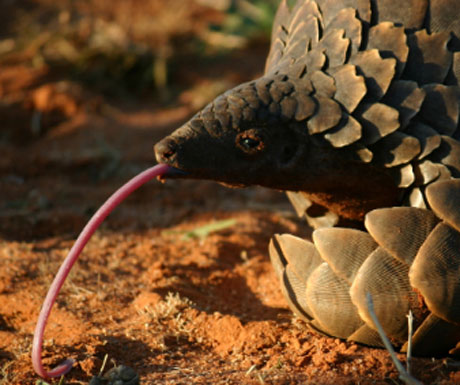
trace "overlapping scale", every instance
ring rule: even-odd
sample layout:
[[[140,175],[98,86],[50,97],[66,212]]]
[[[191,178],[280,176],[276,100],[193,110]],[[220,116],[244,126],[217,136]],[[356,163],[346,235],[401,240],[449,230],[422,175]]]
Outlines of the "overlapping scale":
[[[295,97],[287,96],[285,96],[280,103],[281,111],[281,117],[286,120],[291,120],[296,115],[297,107],[297,101]]]
[[[297,101],[296,111],[294,116],[297,121],[301,121],[306,119],[312,116],[315,112],[317,108],[317,105],[314,99],[302,92],[296,92],[291,96]]]
[[[426,94],[424,90],[418,87],[417,83],[413,81],[401,80],[397,80],[392,82],[386,94],[382,99],[382,102],[398,110],[401,129],[402,130],[409,124],[411,120],[420,110]]]
[[[439,171],[439,175],[438,179],[435,180],[437,181],[448,180],[452,179],[452,174],[446,166],[442,164],[438,164]]]
[[[398,131],[386,136],[368,148],[374,153],[374,161],[378,164],[382,164],[386,167],[393,167],[407,163],[416,157],[420,152],[420,142],[415,138]]]
[[[374,240],[384,249],[401,262],[410,265],[415,257],[419,249],[427,237],[439,221],[431,211],[412,207],[395,207],[374,210],[368,213],[365,218],[365,226]]]
[[[318,109],[315,115],[309,119],[307,123],[308,131],[311,134],[315,134],[324,132],[338,124],[342,117],[342,111],[339,105],[331,99],[320,95],[315,97],[318,104]]]
[[[276,103],[280,103],[284,96],[292,92],[294,88],[294,87],[291,82],[285,81],[275,81],[270,84],[270,88],[269,90],[271,98],[271,100],[275,102]]]
[[[315,47],[316,47],[319,41],[320,37],[320,20],[316,17],[312,15],[311,15],[305,19],[304,31],[305,33],[309,38],[310,46]]]
[[[396,184],[401,188],[406,188],[410,186],[414,183],[415,179],[415,175],[414,172],[413,167],[410,163],[401,167],[388,169],[390,170],[387,171],[392,175],[394,179]]]
[[[374,103],[363,105],[362,110],[360,113],[359,120],[364,127],[362,143],[367,145],[372,144],[378,141],[382,138],[396,131],[400,127],[399,118],[399,114],[397,110],[391,107],[381,103]]]
[[[460,236],[459,232],[443,222],[435,227],[421,247],[411,267],[409,275],[411,284],[415,288],[421,293],[428,308],[437,316],[447,321],[455,323],[460,323]]]
[[[440,176],[441,172],[441,166],[428,160],[424,160],[414,165],[414,171],[416,178],[415,185],[420,186],[427,185],[435,180]]]
[[[297,61],[288,67],[287,71],[285,73],[289,75],[292,79],[299,79],[299,80],[303,78],[307,71],[307,68],[306,64],[302,61]]]
[[[313,243],[307,241],[289,234],[285,234],[281,235],[277,234],[271,239],[270,246],[270,256],[277,259],[271,262],[276,266],[276,270],[280,275],[280,271],[288,264],[290,264],[300,278],[304,276],[307,278],[310,274],[319,264],[323,262]]]
[[[357,145],[357,148],[355,153],[358,158],[363,162],[365,163],[369,163],[372,161],[373,157],[373,153],[368,149],[366,147]]]
[[[423,88],[426,93],[425,99],[419,115],[423,120],[441,134],[451,136],[457,129],[459,118],[459,112],[460,92],[458,87],[454,86],[447,86],[440,84],[430,84],[423,87]]]
[[[321,258],[316,249],[313,243],[304,240],[289,234],[286,234],[279,236],[278,240],[289,264],[300,279],[308,277],[315,268],[317,266],[322,262]]]
[[[395,167],[407,163],[416,157],[420,152],[420,144],[418,140],[412,136],[406,135],[398,131],[386,136],[368,148],[374,153],[374,159],[377,164],[381,164],[387,167]]]
[[[337,225],[339,219],[338,215],[329,210],[324,207],[312,202],[303,192],[298,192],[288,191],[287,195],[296,212],[299,217],[304,217],[309,225],[313,229],[327,227],[331,227]]]
[[[345,0],[341,1],[333,0],[316,0],[320,8],[324,18],[325,25],[328,25],[337,15],[341,10],[348,8],[352,8],[356,9],[361,20],[365,21],[369,23],[371,19],[371,5],[369,0]]]
[[[352,8],[345,8],[338,12],[337,14],[328,25],[328,29],[344,30],[345,34],[345,37],[349,39],[351,43],[351,55],[357,53],[360,47],[362,38],[362,23],[357,17],[357,10]]]
[[[380,0],[375,3],[377,8],[375,10],[377,14],[379,22],[390,21],[394,23],[403,25],[407,29],[418,29],[422,27],[427,10],[428,0],[400,0],[396,2],[393,0]]]
[[[266,64],[265,73],[292,73],[291,68],[297,64],[308,65],[309,69],[320,69],[324,63],[325,59],[320,51],[309,55],[309,49],[316,47],[320,39],[321,22],[322,16],[315,1],[305,0],[296,3],[291,12],[285,1],[281,4],[276,16],[273,28],[271,49]]]
[[[431,313],[416,330],[412,338],[412,354],[416,356],[431,356],[429,357],[444,355],[455,346],[460,339],[460,329],[459,325],[447,322]],[[408,347],[406,342],[400,351],[406,352]]]
[[[364,324],[346,339],[352,341],[371,346],[376,347],[384,347],[383,343],[380,336],[377,331],[371,328],[366,324]]]
[[[260,105],[255,88],[254,87],[254,82],[250,82],[250,83],[243,84],[238,91],[239,96],[240,95],[247,105],[254,109],[257,109]]]
[[[416,81],[421,85],[433,83],[442,83],[446,77],[452,62],[452,53],[446,48],[450,38],[449,32],[445,31],[444,32],[428,34],[425,29],[408,35],[409,55],[405,70],[405,73],[407,77]]]
[[[307,210],[306,218],[308,225],[314,229],[319,228],[336,226],[339,221],[339,216],[334,212],[326,210],[321,213],[321,215],[310,215]]]
[[[288,264],[285,268],[283,272],[282,281],[282,290],[285,296],[297,309],[299,314],[308,320],[311,320],[313,316],[312,310],[310,308],[307,302],[306,289],[306,281],[307,277],[304,279],[299,278],[294,272],[290,264]]]
[[[316,321],[322,330],[328,334],[336,336],[340,338],[347,338],[364,324],[350,298],[349,291],[349,284],[344,280],[335,275],[327,263],[323,263],[314,270],[310,276],[307,282],[306,296],[308,305],[311,310]]]
[[[286,55],[296,59],[300,58],[305,55],[308,50],[311,43],[311,39],[309,35],[309,31],[311,30],[311,26],[305,22],[300,22],[295,28],[293,32],[289,35],[289,39],[287,45],[286,51]],[[314,22],[313,18],[310,18],[310,22]]]
[[[279,63],[283,56],[283,52],[286,46],[286,43],[281,36],[285,37],[284,29],[280,26],[278,28],[278,32],[274,35],[278,36],[272,41],[272,43],[269,54],[266,61],[265,72],[267,73],[275,67]]]
[[[282,0],[279,5],[276,13],[274,19],[272,29],[272,42],[276,40],[279,35],[279,31],[282,30],[285,35],[287,35],[287,31],[286,27],[288,24],[291,14],[286,0]]]
[[[333,98],[342,105],[348,113],[352,113],[354,111],[366,94],[367,90],[364,78],[361,76],[357,75],[355,66],[349,64],[342,66],[336,71],[331,74],[335,81],[336,91]]]
[[[283,293],[290,304],[302,318],[310,320],[312,314],[306,302],[305,287],[306,282],[311,273],[323,262],[316,249],[312,243],[288,234],[276,235],[271,239],[269,247],[269,252],[272,264],[277,274],[280,279]]]
[[[441,145],[441,138],[436,130],[425,124],[418,122],[412,123],[404,130],[407,134],[417,138],[421,146],[421,151],[417,158],[423,159],[430,154]]]
[[[305,61],[307,67],[307,71],[309,72],[323,69],[325,67],[327,59],[323,49],[317,47],[308,52],[306,56]]]
[[[255,88],[259,99],[262,104],[266,105],[266,106],[270,104],[271,100],[271,96],[269,92],[269,87],[273,81],[274,80],[269,77],[263,77],[255,81]]]
[[[460,177],[460,143],[456,140],[450,137],[442,135],[441,138],[441,143],[439,147],[429,156],[429,159],[435,162],[441,163],[448,166],[450,171],[454,177]]]
[[[457,0],[430,0],[430,11],[429,18],[428,22],[430,30],[434,32],[438,32],[448,30],[455,34],[457,38],[460,37],[460,23],[457,12],[458,2]],[[456,50],[460,50],[459,42],[458,40],[454,42],[453,47]]]
[[[366,294],[371,293],[373,299],[375,312],[386,334],[391,338],[402,343],[407,339],[407,322],[406,317],[411,306],[418,300],[409,283],[408,274],[409,267],[406,264],[399,261],[393,257],[380,246],[368,257],[359,270],[355,278],[350,291],[352,301],[358,307],[360,316],[364,319],[367,324],[373,327],[373,323],[368,310]]]
[[[292,10],[292,15],[289,24],[288,28],[290,32],[294,31],[297,25],[298,25],[303,21],[308,19],[311,17],[321,20],[322,19],[322,15],[320,11],[316,2],[311,0],[301,1],[296,3],[296,4]]]
[[[323,260],[327,262],[336,275],[351,284],[353,281],[359,268],[365,260],[378,246],[369,234],[360,230],[344,228],[326,228],[315,230],[313,234],[314,243]]]
[[[383,59],[380,55],[378,49],[370,49],[372,50],[360,51],[350,59],[350,63],[355,65],[359,70],[360,74],[363,74],[365,78],[369,96],[374,98],[377,100],[381,99],[388,89],[395,76],[396,59],[392,58]]]
[[[427,207],[426,201],[423,193],[421,189],[417,187],[413,187],[410,192],[410,193],[405,202],[402,202],[410,207],[426,209]]]
[[[341,29],[332,29],[328,30],[320,41],[317,48],[323,50],[328,60],[328,68],[334,68],[344,64],[347,58],[347,52],[349,48],[350,44],[350,40],[344,37],[345,30]]]
[[[458,231],[460,231],[460,180],[455,179],[453,180],[448,180],[434,183],[427,187],[426,191],[426,195],[429,205],[436,215]]]
[[[307,198],[305,196],[302,192],[287,191],[286,194],[292,205],[297,215],[300,217],[304,216],[306,211],[312,204],[312,202]]]
[[[328,131],[324,136],[325,139],[335,147],[338,148],[344,147],[356,142],[362,137],[362,127],[360,123],[350,115],[345,116],[343,123]]]
[[[382,22],[370,28],[368,40],[367,49],[375,49],[379,50],[381,57],[386,58],[391,57],[397,59],[396,70],[396,77],[398,78],[402,73],[406,63],[409,51],[407,44],[407,38],[403,27],[396,26],[391,22]]]
[[[321,20],[323,16],[318,7],[317,0],[306,0],[304,1],[297,1],[292,10],[292,16],[289,25],[291,29],[298,23],[304,19],[309,16],[313,16]]]
[[[316,94],[324,96],[328,98],[332,98],[337,90],[334,78],[322,71],[314,71],[308,76],[311,82]]]
[[[452,174],[448,168],[444,165],[440,164],[437,164],[438,168],[440,171],[440,175],[437,179],[437,181],[445,180],[449,180],[452,179]]]
[[[453,57],[452,72],[455,79],[454,82],[454,84],[460,85],[460,52],[456,52],[453,55]]]

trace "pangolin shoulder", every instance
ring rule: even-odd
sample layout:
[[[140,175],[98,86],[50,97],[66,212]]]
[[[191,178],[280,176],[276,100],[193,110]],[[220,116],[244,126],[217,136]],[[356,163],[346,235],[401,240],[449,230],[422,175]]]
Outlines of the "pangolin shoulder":
[[[320,136],[333,147],[341,148],[346,147],[355,148],[358,154],[367,153],[366,158],[379,167],[387,168],[400,188],[405,189],[404,204],[426,207],[424,191],[427,185],[437,180],[460,172],[460,164],[451,153],[457,145],[460,134],[459,125],[460,103],[460,25],[456,0],[406,0],[395,2],[388,0],[299,0],[291,9],[285,0],[279,6],[273,30],[271,49],[266,64],[265,77],[285,75],[293,82],[306,81],[313,85],[313,90],[306,93],[318,105],[313,114],[298,115],[309,119],[306,129],[312,135]],[[434,167],[427,171],[427,161],[435,164],[438,170],[437,177],[432,178]]]

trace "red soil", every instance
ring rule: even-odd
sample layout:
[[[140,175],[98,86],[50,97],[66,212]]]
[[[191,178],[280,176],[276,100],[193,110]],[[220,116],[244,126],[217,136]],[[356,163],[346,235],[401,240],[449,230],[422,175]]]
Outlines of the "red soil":
[[[230,190],[213,183],[196,181],[168,181],[164,184],[152,182],[140,189],[111,215],[87,246],[58,298],[47,329],[44,347],[44,361],[47,366],[55,365],[68,356],[78,361],[65,379],[65,384],[84,384],[98,374],[105,354],[109,357],[108,370],[114,363],[130,366],[140,375],[142,383],[195,384],[387,384],[400,383],[387,351],[369,348],[312,333],[288,309],[267,256],[267,244],[273,233],[288,232],[308,237],[309,229],[295,218],[284,194],[261,189]],[[96,208],[118,187],[136,173],[154,163],[152,145],[187,118],[191,112],[187,107],[164,110],[150,106],[139,106],[115,110],[88,94],[61,89],[52,83],[35,84],[41,74],[22,67],[4,69],[0,75],[0,89],[4,97],[17,98],[13,109],[0,109],[5,140],[0,141],[0,367],[0,382],[12,384],[34,384],[37,379],[30,361],[32,335],[40,306],[54,275],[77,235]],[[426,383],[441,384],[460,383],[460,370],[452,360],[424,358],[413,361],[414,375]],[[199,239],[183,237],[183,233],[217,220],[234,218],[237,224]],[[29,125],[33,111],[39,111],[49,124],[39,133],[30,132]]]

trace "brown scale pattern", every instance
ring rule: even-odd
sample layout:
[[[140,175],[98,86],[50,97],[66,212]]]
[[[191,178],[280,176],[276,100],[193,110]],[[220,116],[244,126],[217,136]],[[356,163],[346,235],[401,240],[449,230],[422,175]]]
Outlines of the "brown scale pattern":
[[[302,285],[294,285],[286,278],[281,281],[291,306],[314,330],[370,345],[379,345],[365,300],[366,292],[372,292],[377,313],[394,344],[406,349],[407,327],[406,314],[410,308],[415,314],[414,353],[422,355],[447,354],[460,340],[460,229],[459,208],[460,184],[455,178],[460,170],[458,139],[459,118],[458,54],[451,41],[457,41],[460,34],[460,24],[452,19],[451,14],[458,14],[454,1],[430,1],[413,0],[397,2],[338,1],[332,8],[329,1],[298,1],[296,7],[289,12],[285,1],[280,6],[276,23],[284,33],[274,33],[274,41],[288,38],[296,13],[316,2],[320,12],[317,16],[317,24],[324,26],[323,39],[332,34],[330,28],[335,28],[359,50],[348,50],[346,58],[342,64],[343,44],[339,38],[333,45],[322,44],[327,60],[321,71],[333,77],[331,99],[338,101],[343,114],[350,114],[362,128],[362,134],[352,139],[372,152],[372,161],[391,169],[404,191],[403,205],[413,206],[372,210],[366,217],[365,226],[368,233],[346,228],[324,228],[313,232],[313,243],[284,235],[276,235],[270,243],[270,255],[281,277],[286,269],[294,269],[296,276],[302,276]],[[285,64],[290,45],[280,44],[272,47],[267,63],[267,73],[291,73]],[[291,242],[309,244],[311,250],[316,249],[321,259],[314,253],[317,269],[302,270],[296,259],[309,260],[311,254],[301,252],[306,246],[292,248]],[[311,204],[303,194],[289,192],[290,197],[299,215],[304,215]],[[365,91],[349,86],[357,79],[364,79]],[[335,146],[328,127],[320,133]],[[305,46],[304,57],[316,54]],[[303,76],[312,78],[317,68],[312,72],[306,70]],[[318,285],[318,274],[324,274],[324,280]],[[360,322],[342,321],[358,317]],[[293,62],[307,59],[296,56]],[[340,286],[331,276],[342,280]],[[314,225],[313,218],[306,218]]]

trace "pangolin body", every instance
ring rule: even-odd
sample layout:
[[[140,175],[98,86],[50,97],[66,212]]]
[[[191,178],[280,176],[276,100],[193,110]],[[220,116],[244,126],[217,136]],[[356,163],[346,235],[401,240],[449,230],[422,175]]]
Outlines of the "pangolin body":
[[[325,334],[374,346],[382,346],[367,309],[366,294],[372,294],[376,314],[395,346],[405,348],[407,337],[407,315],[410,309],[415,315],[413,353],[420,355],[446,355],[460,340],[460,138],[459,119],[460,97],[460,12],[456,0],[299,0],[290,8],[285,0],[280,5],[274,22],[271,47],[264,74],[261,78],[240,85],[219,96],[182,127],[155,146],[157,160],[183,171],[186,177],[208,179],[235,186],[259,185],[286,191],[296,211],[316,229],[311,243],[288,234],[274,236],[270,244],[270,256],[289,306],[314,329]],[[343,223],[349,227],[331,227]]]

